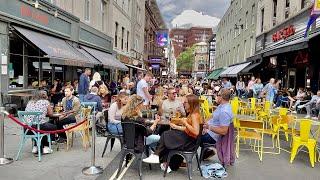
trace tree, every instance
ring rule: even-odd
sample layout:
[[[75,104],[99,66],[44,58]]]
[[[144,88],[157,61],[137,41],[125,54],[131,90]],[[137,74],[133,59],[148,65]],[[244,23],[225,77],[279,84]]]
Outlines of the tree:
[[[177,69],[179,72],[184,71],[192,71],[193,66],[194,62],[194,54],[195,46],[191,46],[193,47],[188,47],[186,50],[181,53],[180,54],[177,59]]]

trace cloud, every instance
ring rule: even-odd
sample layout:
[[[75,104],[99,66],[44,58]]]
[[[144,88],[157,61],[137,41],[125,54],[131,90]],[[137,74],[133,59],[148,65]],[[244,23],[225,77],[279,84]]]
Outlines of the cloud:
[[[168,27],[172,27],[171,24],[172,20],[176,17],[180,15],[183,11],[188,10],[193,10],[198,12],[202,12],[203,14],[208,15],[214,17],[221,18],[227,9],[230,3],[230,0],[157,0],[157,2],[163,17]]]
[[[198,12],[193,10],[184,10],[182,13],[174,18],[171,23],[172,26],[170,27],[180,27],[188,25],[204,27],[213,27],[217,26],[220,20],[219,18],[213,17],[208,15],[204,15],[202,12]]]

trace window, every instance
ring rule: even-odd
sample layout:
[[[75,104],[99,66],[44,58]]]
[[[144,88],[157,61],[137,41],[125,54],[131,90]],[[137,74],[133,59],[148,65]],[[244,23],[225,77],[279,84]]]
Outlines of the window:
[[[286,5],[285,3],[287,9],[288,6],[289,8],[290,6],[290,0],[286,0]]]
[[[255,48],[253,36],[251,36],[250,39],[250,56],[252,56],[254,54]]]
[[[203,64],[199,64],[198,69],[200,71],[205,70],[205,65]]]
[[[305,0],[301,0],[301,9],[305,8],[307,5],[307,1]]]
[[[115,35],[114,39],[115,47],[119,46],[118,45],[118,42],[117,44],[118,40],[118,26],[119,26],[117,22],[115,22]]]
[[[238,43],[237,50],[237,64],[240,60],[240,45]]]
[[[251,12],[252,16],[251,20],[251,24],[254,24],[255,22],[255,4],[253,4],[252,7]]]
[[[277,0],[273,0],[273,17],[277,17]]]
[[[285,19],[289,18],[290,4],[290,0],[286,0],[285,3]]]
[[[129,34],[130,36],[129,31],[127,31],[127,40],[126,47],[127,53],[129,50]]]
[[[85,10],[84,17],[85,21],[90,21],[90,1],[89,0],[85,0]]]
[[[243,56],[244,58],[242,59],[245,59],[247,55],[246,53],[247,49],[247,42],[248,41],[244,40],[244,48],[243,52],[244,52]]]
[[[260,31],[263,32],[264,30],[264,8],[262,8],[261,11],[261,24],[260,25],[261,27]]]
[[[138,38],[135,39],[134,47],[137,51],[138,47],[139,42]]]
[[[122,27],[121,36],[121,50],[125,49],[124,48],[124,35],[125,31],[124,27]]]
[[[248,12],[247,10],[245,17],[245,29],[249,28],[248,27]]]
[[[106,5],[106,4],[104,0],[101,0],[101,8],[100,6],[101,10],[101,21],[102,31],[105,31],[105,13],[106,7],[105,9]]]

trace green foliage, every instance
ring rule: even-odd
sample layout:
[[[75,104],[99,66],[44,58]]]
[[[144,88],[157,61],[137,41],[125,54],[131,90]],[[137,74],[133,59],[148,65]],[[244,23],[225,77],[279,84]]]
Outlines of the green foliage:
[[[192,48],[189,47],[178,56],[177,61],[177,70],[180,71],[192,71],[193,66],[194,62],[194,54],[195,46],[190,47]]]

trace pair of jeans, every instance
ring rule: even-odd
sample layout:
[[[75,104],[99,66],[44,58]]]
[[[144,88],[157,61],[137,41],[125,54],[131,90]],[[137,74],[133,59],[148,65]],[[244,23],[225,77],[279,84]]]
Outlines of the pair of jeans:
[[[85,94],[79,94],[79,98],[80,102],[84,102],[84,100]]]
[[[160,137],[161,136],[153,134],[146,137],[146,145],[150,147],[151,148],[155,149],[157,145],[158,141],[159,143]]]
[[[51,131],[56,130],[57,128],[57,126],[51,123],[48,122],[40,124],[40,130]],[[43,148],[45,146],[49,146],[49,144],[47,136],[43,136],[43,138],[41,140],[41,148]],[[55,140],[55,138],[54,134],[50,134],[50,136],[51,140]],[[36,142],[37,141],[33,140],[34,144],[34,146],[37,146]],[[37,126],[36,125],[32,125],[33,128],[37,128]],[[33,134],[30,130],[27,134]]]
[[[110,133],[115,135],[119,135],[123,133],[123,129],[122,128],[121,123],[108,123],[107,127],[109,132]]]
[[[203,144],[216,144],[216,141],[207,133],[201,136],[201,146],[203,146]]]
[[[76,123],[76,119],[75,116],[71,116],[73,115],[69,116],[64,119],[58,121],[57,124],[57,129],[60,130],[65,128],[62,126],[67,125],[72,123]],[[60,138],[62,138],[66,139],[66,135],[64,131],[63,133],[60,133],[58,134]]]

